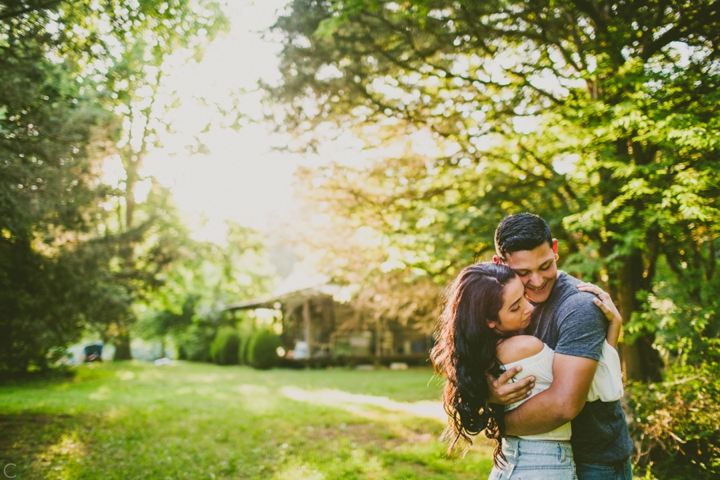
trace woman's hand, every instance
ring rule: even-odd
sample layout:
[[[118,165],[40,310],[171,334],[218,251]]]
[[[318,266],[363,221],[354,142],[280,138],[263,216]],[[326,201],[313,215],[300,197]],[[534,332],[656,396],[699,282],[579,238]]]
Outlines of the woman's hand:
[[[622,327],[622,318],[617,308],[613,302],[609,294],[593,284],[589,283],[582,283],[577,286],[578,290],[595,294],[597,297],[592,300],[601,310],[609,321],[609,325],[606,338],[609,344],[616,348],[618,340]]]
[[[529,397],[532,393],[531,391],[535,384],[535,376],[529,376],[517,382],[511,382],[512,378],[522,370],[522,366],[516,366],[504,372],[498,379],[494,378],[490,375],[487,375],[488,386],[490,391],[489,403],[492,403],[507,406]]]

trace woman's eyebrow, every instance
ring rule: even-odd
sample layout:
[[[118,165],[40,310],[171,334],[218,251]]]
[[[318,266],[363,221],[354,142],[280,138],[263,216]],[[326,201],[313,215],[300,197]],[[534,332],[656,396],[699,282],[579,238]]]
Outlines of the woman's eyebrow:
[[[520,298],[519,298],[509,306],[509,309],[512,309],[515,305],[519,303],[522,298],[521,296]]]

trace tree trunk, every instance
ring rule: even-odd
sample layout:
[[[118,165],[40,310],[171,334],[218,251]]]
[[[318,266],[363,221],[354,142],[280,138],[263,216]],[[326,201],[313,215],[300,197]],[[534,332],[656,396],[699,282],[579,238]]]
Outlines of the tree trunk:
[[[138,179],[138,162],[129,158],[123,162],[126,174],[125,197],[126,205],[124,232],[130,231],[133,222],[134,212],[136,205],[134,193],[136,184]],[[130,341],[131,343],[129,328],[125,322],[117,321],[117,328],[118,332],[113,340],[116,348],[113,358],[114,361],[132,359]],[[128,241],[121,247],[120,254],[127,268],[133,268],[134,245],[132,241]]]
[[[125,193],[126,207],[125,230],[129,231],[132,225],[136,203],[134,193],[138,178],[138,163],[130,159],[125,163],[126,177],[126,186]]]
[[[623,369],[628,380],[637,380],[649,382],[662,380],[661,374],[663,363],[657,351],[652,347],[654,340],[654,334],[646,333],[639,337],[631,344],[622,343],[619,350]],[[637,299],[637,294],[643,289],[644,279],[643,274],[645,270],[641,252],[635,252],[619,260],[622,266],[616,271],[617,285],[617,305],[625,323],[629,321],[633,313],[639,311],[642,306]]]
[[[130,335],[128,330],[124,329],[118,333],[114,339],[115,351],[112,361],[131,360],[132,358],[130,342]]]

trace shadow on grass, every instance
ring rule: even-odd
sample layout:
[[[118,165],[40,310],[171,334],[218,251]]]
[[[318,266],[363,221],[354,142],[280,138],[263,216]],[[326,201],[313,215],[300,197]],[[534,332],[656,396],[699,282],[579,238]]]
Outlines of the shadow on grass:
[[[0,387],[8,387],[21,386],[25,387],[40,383],[43,385],[54,381],[59,383],[72,380],[77,373],[75,369],[67,367],[61,367],[47,370],[28,372],[0,372]]]
[[[0,420],[0,467],[7,478],[51,478],[64,475],[75,464],[80,464],[87,451],[85,444],[81,441],[79,433],[81,423],[79,418],[71,415],[27,414],[16,414],[12,415],[2,414]]]

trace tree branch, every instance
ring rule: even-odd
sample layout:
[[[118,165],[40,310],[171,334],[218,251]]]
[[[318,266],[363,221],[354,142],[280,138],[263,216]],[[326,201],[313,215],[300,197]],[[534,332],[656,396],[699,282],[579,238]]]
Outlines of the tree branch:
[[[40,3],[36,5],[31,4],[24,8],[19,10],[0,12],[0,21],[4,21],[8,19],[17,17],[37,10],[48,9],[61,3],[64,0],[48,0],[48,1]]]

